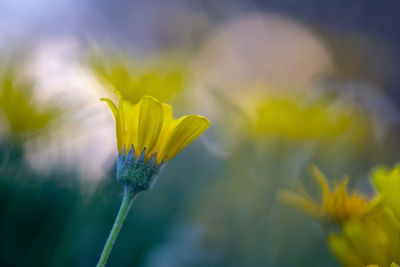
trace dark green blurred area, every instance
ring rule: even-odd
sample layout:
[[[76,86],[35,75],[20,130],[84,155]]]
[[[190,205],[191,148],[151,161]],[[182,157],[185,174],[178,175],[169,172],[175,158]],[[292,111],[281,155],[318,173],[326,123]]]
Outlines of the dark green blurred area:
[[[100,186],[103,190],[98,190],[89,196],[79,193],[77,177],[72,174],[52,174],[47,177],[37,177],[25,164],[16,148],[2,144],[1,188],[1,223],[0,260],[1,266],[95,266],[119,206],[121,198],[121,186],[113,179],[114,173]],[[195,159],[186,153],[178,157],[187,159],[183,168],[179,168],[177,164],[171,163],[153,190],[140,195],[127,219],[109,262],[109,266],[134,266],[144,262],[153,248],[162,243],[173,227],[188,218],[188,212],[205,189],[206,177],[215,177],[220,163],[206,160],[201,150],[198,150]],[[208,171],[199,172],[206,167]]]

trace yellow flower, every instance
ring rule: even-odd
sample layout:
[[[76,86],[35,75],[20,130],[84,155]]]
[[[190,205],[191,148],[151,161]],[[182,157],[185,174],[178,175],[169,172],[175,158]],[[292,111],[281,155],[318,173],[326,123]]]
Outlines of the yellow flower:
[[[400,202],[398,198],[400,187],[400,165],[396,165],[392,170],[382,167],[377,167],[372,170],[371,177],[378,190],[378,194],[370,208],[369,212],[360,217],[348,221],[342,224],[342,233],[333,234],[329,237],[328,242],[332,250],[339,260],[346,266],[364,266],[373,264],[368,266],[385,266],[398,267],[396,263],[400,262],[400,219],[399,215],[400,209]]]
[[[341,223],[350,218],[358,217],[368,210],[369,204],[365,198],[354,193],[348,195],[347,191],[348,177],[344,178],[342,182],[332,191],[328,183],[327,179],[316,167],[312,166],[311,170],[312,172],[312,176],[319,185],[322,195],[322,203],[320,204],[313,199],[304,189],[301,185],[300,188],[300,192],[296,193],[291,191],[285,190],[279,191],[278,196],[282,202],[286,203],[299,209],[312,216],[320,218],[326,217],[331,220],[334,220]]]
[[[118,107],[109,99],[103,99],[109,106],[114,116],[116,123],[116,132],[119,155],[122,156],[125,147],[125,154],[128,154],[129,150],[133,147],[135,156],[138,158],[143,151],[146,161],[155,156],[155,164],[165,163],[180,152],[184,148],[198,137],[209,127],[210,123],[205,117],[194,115],[190,115],[184,116],[178,119],[173,119],[171,106],[160,102],[154,98],[149,96],[145,96],[136,104],[124,99],[119,95]]]
[[[62,114],[62,108],[52,104],[43,105],[35,101],[33,93],[33,87],[30,81],[22,79],[20,79],[18,71],[19,63],[14,63],[7,67],[0,75],[0,118],[5,118],[5,123],[7,124],[10,138],[22,139],[26,139],[36,135],[48,129],[50,125],[59,119]]]
[[[365,266],[369,264],[378,264],[374,266],[399,266],[392,262],[400,262],[400,225],[398,220],[391,210],[387,208],[383,208],[379,207],[377,211],[357,219],[347,221],[342,226],[342,232],[330,235],[328,239],[328,244],[335,255],[344,266],[352,267],[357,266]]]
[[[395,213],[400,220],[400,196],[399,198],[400,190],[400,165],[396,165],[392,170],[390,170],[384,167],[377,167],[373,169],[372,174],[372,179],[380,195],[380,201],[391,208]]]
[[[288,96],[274,97],[262,100],[257,109],[254,126],[254,133],[260,137],[277,136],[295,140],[306,141],[310,140],[319,141],[327,141],[327,143],[338,138],[345,138],[349,140],[354,140],[350,144],[358,144],[361,140],[365,140],[369,131],[367,120],[356,112],[354,108],[349,105],[340,104],[333,100],[326,97],[319,97],[315,99],[309,99],[305,96],[300,94],[295,94]]]
[[[124,99],[119,93],[118,107],[109,99],[101,99],[107,103],[113,114],[116,122],[116,131],[117,143],[119,154],[117,161],[117,179],[124,187],[124,195],[121,206],[109,236],[107,240],[97,266],[104,266],[121,228],[124,220],[137,193],[150,189],[161,169],[165,163],[198,137],[209,127],[210,123],[205,117],[194,115],[190,115],[184,116],[178,119],[173,119],[171,106],[160,102],[151,96],[143,96],[137,104]]]
[[[136,104],[145,95],[153,96],[161,101],[166,101],[183,90],[187,82],[187,69],[181,61],[167,56],[162,57],[155,60],[150,59],[145,61],[133,62],[128,61],[126,56],[122,59],[115,57],[101,55],[97,53],[93,53],[90,59],[90,66],[96,76],[106,87],[119,92],[123,98]]]

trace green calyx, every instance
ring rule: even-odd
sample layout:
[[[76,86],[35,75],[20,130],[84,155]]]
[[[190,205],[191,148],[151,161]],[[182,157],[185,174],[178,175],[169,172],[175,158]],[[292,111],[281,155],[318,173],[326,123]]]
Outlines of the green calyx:
[[[121,155],[117,158],[117,180],[125,186],[129,188],[132,193],[137,193],[141,191],[145,191],[151,188],[155,181],[157,176],[161,172],[164,161],[156,165],[156,154],[152,155],[152,156],[147,162],[145,159],[145,148],[137,158],[135,155],[134,145],[132,145],[128,153],[126,154],[124,145]]]

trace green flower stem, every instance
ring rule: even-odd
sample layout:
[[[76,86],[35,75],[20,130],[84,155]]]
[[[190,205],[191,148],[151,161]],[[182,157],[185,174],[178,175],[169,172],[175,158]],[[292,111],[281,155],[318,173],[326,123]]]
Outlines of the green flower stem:
[[[135,198],[136,194],[131,191],[129,187],[125,186],[124,189],[124,194],[122,202],[119,211],[107,240],[99,260],[97,267],[101,267],[105,266],[106,263],[110,253],[117,238],[124,221],[129,210]]]

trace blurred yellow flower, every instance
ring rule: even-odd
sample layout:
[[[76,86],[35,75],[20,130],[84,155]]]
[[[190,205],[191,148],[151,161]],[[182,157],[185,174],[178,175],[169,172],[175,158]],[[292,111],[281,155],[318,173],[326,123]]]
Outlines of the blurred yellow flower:
[[[306,99],[306,97],[298,94],[294,96],[274,97],[265,100],[261,102],[257,110],[254,129],[255,134],[263,136],[268,135],[276,135],[293,139],[297,139],[304,140],[321,138],[324,140],[330,140],[342,136],[347,135],[355,140],[361,139],[367,132],[367,124],[364,118],[358,115],[349,105],[340,105],[329,99],[320,97],[312,100]]]
[[[342,226],[342,232],[337,234],[330,235],[328,239],[328,244],[335,255],[344,266],[352,267],[355,266],[365,266],[369,264],[377,264],[374,266],[399,266],[392,262],[400,262],[400,222],[389,208],[379,208],[378,211],[361,218],[347,221]]]
[[[142,97],[139,103],[135,104],[119,95],[118,108],[110,99],[103,99],[109,106],[114,116],[116,123],[116,131],[118,150],[121,157],[125,147],[126,155],[133,145],[135,156],[138,157],[144,150],[146,162],[155,155],[155,160],[156,164],[163,162],[165,163],[198,137],[209,127],[210,123],[205,117],[194,115],[190,115],[184,116],[178,119],[174,119],[172,115],[172,106],[162,103],[150,96],[146,96]]]
[[[371,177],[378,190],[378,194],[369,212],[360,217],[346,222],[342,224],[342,232],[330,235],[328,242],[331,249],[339,260],[346,266],[398,266],[396,263],[400,262],[400,219],[399,215],[400,207],[398,197],[400,186],[400,165],[396,165],[392,170],[382,167],[377,167],[372,170]]]
[[[325,217],[331,220],[334,220],[341,223],[351,218],[355,218],[360,216],[368,210],[369,203],[365,198],[355,193],[349,194],[347,192],[348,177],[344,178],[342,182],[332,191],[326,177],[314,166],[311,167],[312,176],[318,184],[322,194],[322,203],[320,204],[311,197],[300,184],[300,192],[294,192],[287,190],[281,190],[278,192],[278,196],[281,201],[287,204],[295,207],[314,217],[323,218]]]
[[[400,163],[391,170],[381,166],[373,169],[372,174],[372,179],[379,193],[380,197],[380,201],[391,208],[395,213],[400,220],[400,196],[399,198],[400,192]]]
[[[161,101],[166,101],[179,92],[182,91],[186,84],[187,71],[183,63],[170,57],[158,58],[155,60],[142,61],[135,64],[130,62],[125,59],[121,60],[114,57],[105,58],[97,54],[93,54],[90,61],[90,65],[98,79],[110,89],[118,91],[124,99],[131,101],[133,103],[137,103],[145,95],[153,96]]]
[[[15,138],[27,138],[35,135],[44,130],[60,116],[62,112],[61,108],[53,104],[53,103],[45,105],[37,103],[34,98],[32,90],[33,88],[32,84],[18,77],[17,66],[10,66],[1,74],[0,81],[0,118],[3,117],[8,127],[10,137]]]

